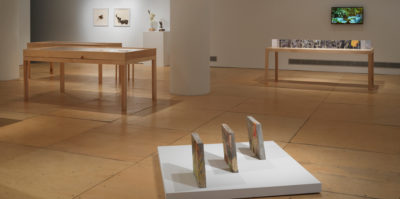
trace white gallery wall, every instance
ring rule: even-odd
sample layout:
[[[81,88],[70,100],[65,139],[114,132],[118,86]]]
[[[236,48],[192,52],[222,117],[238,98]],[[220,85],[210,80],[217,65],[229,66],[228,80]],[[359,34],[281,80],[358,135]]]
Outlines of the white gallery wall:
[[[32,0],[32,41],[76,41],[99,42],[121,42],[124,46],[139,47],[143,47],[143,32],[148,31],[149,25],[149,19],[147,11],[149,9],[157,15],[156,19],[162,18],[166,20],[168,29],[170,15],[169,0]],[[130,27],[114,27],[114,8],[131,8],[131,23]],[[109,27],[93,27],[93,8],[109,8]]]
[[[212,0],[210,8],[210,56],[217,56],[219,61],[209,63],[213,66],[227,67],[263,68],[265,47],[271,46],[271,40],[276,38],[291,39],[323,39],[342,40],[349,39],[372,40],[375,50],[375,61],[382,62],[400,63],[400,54],[398,50],[400,30],[400,23],[399,0],[387,0],[381,1],[371,0],[280,0]],[[146,9],[151,9],[160,17],[170,20],[170,0],[32,0],[32,41],[53,40],[103,42],[122,42],[126,46],[142,47],[142,32],[147,31],[149,21]],[[288,59],[309,59],[355,61],[366,61],[366,57],[362,55],[288,54],[281,53],[279,62],[282,69],[325,71],[362,72],[367,72],[365,67],[326,66],[306,65],[294,65],[288,64]],[[114,27],[111,18],[108,27],[93,27],[92,8],[110,8],[110,17],[114,16],[114,8],[131,8],[132,20],[132,26],[128,28]],[[332,6],[363,6],[365,10],[365,21],[363,25],[330,25],[330,10]],[[400,69],[377,68],[376,73],[400,73]],[[271,68],[273,60],[271,58]],[[194,29],[190,31],[198,31]]]
[[[349,39],[372,40],[375,51],[375,61],[380,62],[391,62],[400,63],[400,53],[398,49],[400,45],[400,13],[400,0],[386,0],[382,1],[372,0],[248,0],[214,0],[211,8],[212,14],[210,33],[210,52],[212,56],[218,56],[218,62],[211,62],[212,66],[259,68],[264,67],[264,57],[265,47],[271,46],[271,40],[275,38],[290,39],[323,39],[342,40]],[[366,61],[366,56],[359,55],[357,56],[313,54],[287,54],[281,53],[279,62],[282,69],[329,71],[367,72],[366,68],[356,67],[289,65],[288,58],[305,59]],[[365,20],[363,25],[330,25],[330,9],[334,6],[363,6],[365,10]],[[400,69],[383,69],[377,68],[376,73],[400,73]],[[271,54],[271,66],[274,60]]]

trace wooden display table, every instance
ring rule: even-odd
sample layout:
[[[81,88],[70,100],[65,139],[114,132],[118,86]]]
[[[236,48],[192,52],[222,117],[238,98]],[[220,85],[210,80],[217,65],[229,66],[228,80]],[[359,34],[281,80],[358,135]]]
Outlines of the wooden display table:
[[[122,48],[122,43],[107,43],[87,42],[75,42],[55,41],[47,41],[43,42],[31,42],[27,44],[27,49],[33,48],[54,47],[102,47],[100,48],[109,47],[114,47],[118,48],[118,47]],[[102,74],[103,70],[102,68],[102,64],[99,64],[98,68],[99,80],[99,84],[102,84]],[[53,68],[53,64],[54,63],[50,62],[50,74],[53,74],[54,69]],[[130,71],[128,67],[128,74],[129,72]],[[29,72],[29,78],[30,76],[30,70]],[[116,79],[117,77],[117,72],[116,74]],[[129,74],[128,77],[130,77]]]
[[[156,49],[146,49],[124,48],[112,48],[66,47],[52,47],[48,48],[32,48],[24,50],[24,97],[27,102],[29,99],[29,79],[30,61],[55,62],[60,62],[60,90],[63,94],[65,91],[64,63],[80,63],[103,64],[115,64],[119,65],[121,81],[121,109],[123,113],[127,113],[127,67],[129,64],[133,64],[144,61],[152,60],[152,98],[155,103],[157,99],[157,78],[156,55]]]
[[[266,78],[268,77],[269,57],[270,52],[275,52],[275,81],[278,81],[278,60],[279,56],[278,53],[280,52],[297,53],[321,53],[344,54],[364,54],[368,55],[368,89],[373,91],[374,87],[374,49],[332,49],[310,48],[284,48],[268,47],[270,48],[266,48],[265,55],[265,64]]]

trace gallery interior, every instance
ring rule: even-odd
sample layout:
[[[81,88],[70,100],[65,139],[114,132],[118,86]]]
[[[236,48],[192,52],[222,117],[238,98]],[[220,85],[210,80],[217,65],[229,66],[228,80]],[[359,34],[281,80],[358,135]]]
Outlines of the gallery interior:
[[[348,0],[109,0],[0,0],[0,41],[0,199],[103,199],[209,198],[344,199],[400,199],[400,54],[398,50],[400,30],[400,0]]]

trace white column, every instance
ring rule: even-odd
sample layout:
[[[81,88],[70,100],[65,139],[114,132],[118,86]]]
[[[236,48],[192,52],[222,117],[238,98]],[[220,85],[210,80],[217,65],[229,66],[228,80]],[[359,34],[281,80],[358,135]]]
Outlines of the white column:
[[[30,0],[19,0],[19,37],[18,46],[19,56],[18,61],[19,65],[23,65],[23,49],[27,49],[27,43],[31,41],[30,34],[31,30],[30,17],[31,13],[30,12],[31,5],[30,7]]]
[[[19,75],[18,47],[19,29],[19,1],[13,0],[0,0],[0,62],[0,80],[5,80],[18,79]]]
[[[174,94],[183,95],[203,95],[210,92],[209,41],[209,0],[171,0],[171,57],[170,86],[170,92]]]

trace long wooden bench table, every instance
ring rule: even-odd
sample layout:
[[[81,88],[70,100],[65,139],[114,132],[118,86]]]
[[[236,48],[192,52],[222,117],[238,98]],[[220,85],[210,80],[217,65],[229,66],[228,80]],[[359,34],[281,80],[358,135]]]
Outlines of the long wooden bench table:
[[[56,47],[101,47],[99,48],[109,47],[122,48],[122,43],[108,43],[88,42],[78,42],[58,41],[45,41],[41,42],[33,42],[27,43],[27,47],[28,49],[33,48]],[[103,80],[103,69],[102,64],[98,64],[98,78],[99,84],[102,84]],[[50,74],[54,74],[53,64],[54,63],[50,62]],[[116,66],[116,71],[115,76],[116,74],[116,81],[118,75],[117,71],[117,67]],[[128,80],[130,76],[130,74],[129,76],[130,70],[128,66]],[[31,76],[31,72],[29,70],[29,77]],[[132,75],[133,73],[133,69],[132,69]]]
[[[265,71],[266,79],[268,76],[269,60],[269,56],[271,52],[275,52],[275,81],[278,81],[278,68],[279,60],[278,62],[280,52],[293,53],[320,53],[343,54],[363,54],[368,55],[368,87],[369,91],[374,89],[374,49],[331,49],[325,48],[327,49],[317,48],[284,48],[268,47],[270,48],[266,48],[265,55]]]
[[[152,98],[155,103],[157,99],[157,79],[156,56],[156,49],[117,48],[107,48],[75,47],[50,47],[48,48],[29,48],[24,50],[24,97],[25,101],[29,101],[29,81],[30,61],[37,61],[55,63],[60,63],[60,89],[61,93],[65,93],[65,82],[64,63],[79,63],[102,64],[114,64],[119,65],[121,82],[121,107],[122,113],[127,113],[127,65],[152,60]]]

